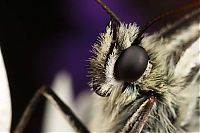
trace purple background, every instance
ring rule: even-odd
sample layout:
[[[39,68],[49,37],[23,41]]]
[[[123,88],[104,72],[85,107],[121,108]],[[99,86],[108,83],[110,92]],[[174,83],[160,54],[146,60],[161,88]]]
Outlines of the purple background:
[[[13,117],[12,127],[14,128],[28,102],[38,88],[42,85],[51,85],[53,79],[56,73],[62,70],[64,70],[70,73],[73,79],[73,87],[76,94],[84,89],[88,89],[87,69],[88,59],[90,55],[91,46],[95,41],[99,33],[104,31],[105,27],[109,20],[109,16],[105,12],[94,0],[27,0],[0,0],[0,43],[2,50],[8,75],[10,86],[12,99]],[[153,18],[169,10],[180,6],[190,1],[190,0],[175,1],[171,0],[166,1],[160,0],[111,0],[105,0],[106,4],[114,11],[121,20],[127,23],[136,22],[140,27]],[[39,132],[43,106],[43,102],[36,110],[32,119],[27,128],[28,133],[32,132],[34,133]],[[178,16],[182,16],[184,14],[178,14],[172,17],[167,17],[151,27],[150,32],[157,30],[168,22],[172,22],[178,18]]]

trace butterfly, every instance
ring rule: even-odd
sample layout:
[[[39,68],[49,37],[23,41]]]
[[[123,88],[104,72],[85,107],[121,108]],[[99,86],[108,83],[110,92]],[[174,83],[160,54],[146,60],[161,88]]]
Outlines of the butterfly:
[[[198,132],[199,130],[199,84],[200,80],[199,39],[199,14],[200,10],[198,9],[187,15],[173,24],[167,26],[152,35],[145,34],[146,30],[153,24],[165,17],[192,8],[197,8],[200,6],[198,1],[194,1],[187,5],[168,12],[154,19],[141,28],[135,23],[127,24],[123,22],[100,0],[95,1],[110,15],[111,20],[107,26],[104,33],[101,33],[93,47],[93,55],[90,59],[89,64],[90,87],[94,91],[96,95],[88,96],[88,101],[87,115],[83,116],[84,124],[80,121],[69,107],[48,87],[42,87],[35,95],[26,110],[20,122],[15,131],[17,133],[21,133],[26,125],[37,103],[42,96],[46,97],[51,102],[55,104],[65,115],[65,117],[76,131],[85,133],[94,132],[149,133]]]
[[[195,50],[195,47],[199,47],[199,20],[197,19],[191,22],[192,18],[199,15],[199,10],[182,19],[178,22],[165,28],[158,32],[152,35],[144,35],[144,31],[151,25],[162,17],[171,14],[172,11],[158,17],[148,24],[145,28],[140,30],[136,23],[127,24],[122,22],[101,1],[98,1],[101,6],[107,11],[117,24],[113,26],[113,21],[108,25],[105,32],[99,37],[98,42],[94,45],[93,50],[94,55],[90,61],[90,69],[89,73],[91,77],[90,85],[97,94],[105,98],[100,98],[101,102],[98,106],[102,107],[100,114],[97,113],[99,109],[95,110],[96,117],[100,117],[98,121],[103,121],[100,126],[101,131],[128,132],[138,133],[143,132],[157,132],[168,133],[175,132],[194,131],[194,123],[192,117],[198,118],[198,113],[199,70],[199,50]],[[191,6],[192,5],[187,5],[187,7],[181,7],[174,12],[182,11]]]

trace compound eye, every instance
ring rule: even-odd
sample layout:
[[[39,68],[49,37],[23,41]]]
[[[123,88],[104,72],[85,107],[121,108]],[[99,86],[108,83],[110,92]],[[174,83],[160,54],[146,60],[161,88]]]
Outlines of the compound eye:
[[[121,53],[121,54],[117,60],[115,64],[115,66],[114,70],[115,76],[117,80],[122,80],[128,82],[133,82],[137,80],[142,76],[145,71],[147,67],[148,61],[148,55],[145,49],[139,46],[133,45],[132,45]]]

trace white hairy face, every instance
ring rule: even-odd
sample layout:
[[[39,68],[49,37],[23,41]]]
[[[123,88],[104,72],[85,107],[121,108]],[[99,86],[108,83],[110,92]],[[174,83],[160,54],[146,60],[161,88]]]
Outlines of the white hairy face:
[[[118,26],[116,31],[112,29],[111,22],[107,27],[105,33],[101,34],[93,48],[94,55],[90,60],[90,69],[89,73],[91,78],[90,84],[93,90],[99,95],[105,97],[98,97],[95,101],[94,107],[92,107],[93,117],[91,121],[89,121],[92,131],[117,132],[155,132],[159,133],[186,132],[195,132],[199,131],[198,127],[199,123],[198,120],[193,120],[199,118],[199,103],[198,99],[199,95],[200,67],[200,54],[199,34],[200,30],[199,25],[199,19],[193,19],[199,15],[199,11],[196,11],[189,15],[188,15],[176,23],[171,25],[152,35],[146,35],[141,41],[139,45],[143,47],[147,52],[149,56],[149,61],[148,66],[141,78],[134,82],[126,82],[122,80],[116,80],[114,68],[117,60],[122,52],[129,48],[136,38],[139,32],[139,28],[134,24],[126,24],[122,23]],[[149,108],[148,118],[144,120],[144,112]],[[113,36],[115,33],[117,38],[113,48]],[[148,106],[150,103],[152,107]],[[152,99],[152,94],[154,98]],[[140,127],[142,125],[145,127]]]

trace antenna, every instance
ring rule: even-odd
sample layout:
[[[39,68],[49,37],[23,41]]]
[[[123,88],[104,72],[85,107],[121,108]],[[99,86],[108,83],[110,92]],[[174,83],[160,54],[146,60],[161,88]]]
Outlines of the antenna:
[[[171,15],[181,12],[194,8],[200,7],[200,1],[198,0],[194,0],[194,1],[185,5],[180,7],[173,10],[171,10],[163,14],[162,14],[159,16],[155,18],[150,21],[145,25],[144,26],[141,31],[140,31],[138,35],[138,39],[141,38],[142,38],[143,33],[151,26],[155,23],[164,18]]]
[[[105,3],[104,3],[100,0],[96,0],[97,3],[110,15],[111,19],[115,20],[117,23],[118,24],[120,24],[121,21],[120,20],[111,10],[107,7]]]

